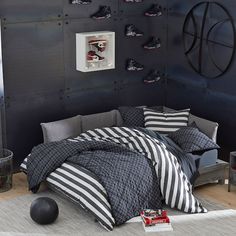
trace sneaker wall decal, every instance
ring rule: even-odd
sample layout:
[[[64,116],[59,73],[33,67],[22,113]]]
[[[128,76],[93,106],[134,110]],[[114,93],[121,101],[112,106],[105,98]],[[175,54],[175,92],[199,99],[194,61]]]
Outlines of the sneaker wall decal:
[[[96,62],[100,62],[104,60],[105,58],[100,56],[97,54],[96,53],[96,52],[91,50],[91,51],[88,52],[87,57],[87,61],[90,62],[94,62],[92,63]]]
[[[131,24],[127,25],[126,26],[125,31],[125,35],[128,37],[140,37],[144,35],[144,33],[138,29],[135,25]]]
[[[112,14],[111,16],[111,10],[110,6],[100,6],[99,10],[95,13],[92,15],[91,14],[91,18],[98,20],[102,19],[111,18]]]
[[[161,42],[159,38],[155,37],[151,37],[148,42],[143,45],[143,48],[146,49],[151,50],[155,49],[159,49],[161,46]]]
[[[152,17],[160,16],[162,15],[162,11],[161,6],[158,5],[158,4],[154,4],[148,9],[147,10],[144,14],[145,16]]]
[[[85,5],[93,3],[92,2],[92,0],[71,0],[71,4],[78,4]]]
[[[153,83],[158,82],[161,78],[160,72],[157,70],[152,70],[143,80],[144,83],[149,84]]]
[[[128,59],[127,61],[126,70],[131,71],[140,71],[144,69],[144,66],[139,63],[133,59]]]

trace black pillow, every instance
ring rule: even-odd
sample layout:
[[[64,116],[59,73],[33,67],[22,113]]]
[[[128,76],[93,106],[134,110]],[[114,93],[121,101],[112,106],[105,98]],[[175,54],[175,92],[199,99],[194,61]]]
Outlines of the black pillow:
[[[187,127],[180,128],[180,129],[168,135],[174,142],[180,146],[185,153],[190,153],[200,151],[206,151],[220,148],[217,144],[203,133],[196,127],[191,126],[187,126]]]
[[[123,125],[127,127],[145,127],[144,114],[143,108],[141,107],[136,107],[126,106],[122,106],[124,107],[119,107],[118,109],[120,113],[124,123]],[[162,111],[162,106],[156,106],[152,108],[159,111]]]
[[[144,117],[143,108],[131,107],[119,107],[118,109],[120,113],[124,123],[123,124],[124,126],[129,127],[136,127],[134,126],[140,127],[144,127]]]

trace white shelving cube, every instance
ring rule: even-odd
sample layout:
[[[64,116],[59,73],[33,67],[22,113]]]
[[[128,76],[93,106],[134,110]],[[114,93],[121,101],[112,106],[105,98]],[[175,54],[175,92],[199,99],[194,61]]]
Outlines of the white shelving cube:
[[[91,32],[77,33],[76,36],[76,68],[78,71],[85,72],[99,71],[104,70],[115,69],[115,32],[107,31],[100,31],[96,32]],[[105,49],[104,51],[99,51],[97,47],[92,44],[92,42],[97,42],[95,41],[104,43]],[[89,61],[88,56],[89,51],[93,56],[94,60],[90,60]],[[97,59],[100,57],[105,59],[99,60]]]

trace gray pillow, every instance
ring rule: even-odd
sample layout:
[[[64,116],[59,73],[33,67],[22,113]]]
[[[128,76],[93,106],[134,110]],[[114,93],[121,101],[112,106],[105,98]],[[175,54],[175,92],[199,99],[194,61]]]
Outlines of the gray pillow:
[[[215,142],[217,141],[217,137],[218,123],[214,122],[198,117],[191,114],[190,115],[189,120],[189,124],[195,122],[199,129],[199,130],[205,134]]]
[[[189,126],[181,128],[180,129],[174,132],[169,134],[168,137],[172,139],[175,143],[179,145],[184,152],[187,153],[202,152],[206,151],[220,148],[219,146],[203,133],[199,131],[200,130],[196,127]]]
[[[112,111],[101,113],[94,114],[83,116],[81,116],[81,118],[82,132],[86,132],[85,131],[97,128],[108,127],[112,127],[117,126],[118,120],[118,115],[119,115],[117,110],[112,110]]]
[[[81,116],[77,116],[66,119],[52,122],[46,123],[41,123],[42,131],[43,131],[44,143],[59,141],[67,138],[74,137],[78,136],[81,132]]]

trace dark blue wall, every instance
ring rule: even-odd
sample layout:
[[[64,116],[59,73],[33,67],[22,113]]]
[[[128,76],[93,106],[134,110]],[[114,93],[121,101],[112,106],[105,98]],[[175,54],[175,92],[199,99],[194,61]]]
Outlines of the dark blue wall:
[[[202,1],[192,0],[174,0],[169,2],[169,6],[171,10],[169,14],[168,29],[168,70],[168,81],[166,99],[166,105],[176,108],[180,108],[191,107],[192,113],[220,123],[218,141],[223,148],[220,155],[224,159],[228,159],[228,151],[234,150],[236,147],[236,124],[235,120],[236,114],[236,63],[234,59],[229,70],[221,77],[214,79],[208,79],[196,73],[190,66],[184,53],[184,46],[182,34],[184,21],[187,14],[193,6]],[[232,43],[232,35],[230,29],[224,28],[224,32],[216,32],[215,38],[221,42],[228,42]],[[217,2],[222,4],[227,8],[234,19],[236,19],[236,2],[232,0],[221,0]],[[228,53],[227,49],[223,47],[216,47],[214,53],[220,59],[224,60],[224,56]],[[211,12],[207,19],[207,24],[211,24],[221,18],[219,12]],[[199,11],[198,14],[201,19],[204,11]],[[205,52],[208,48],[204,48]]]
[[[227,152],[221,152],[221,158],[227,159],[228,155],[227,151],[232,150],[236,147],[236,140],[234,136],[236,129],[236,123],[234,118],[236,114],[236,81],[234,77],[236,70],[235,60],[227,73],[223,76],[216,79],[206,79],[192,70],[184,54],[182,31],[184,20],[188,12],[195,4],[201,2],[196,0],[146,0],[142,3],[134,4],[127,4],[122,0],[93,0],[93,5],[83,6],[70,5],[68,0],[52,0],[48,1],[28,0],[0,0],[0,16],[3,22],[2,34],[3,38],[3,51],[7,136],[7,147],[13,150],[15,154],[15,168],[30,151],[32,147],[42,141],[40,122],[52,121],[79,114],[86,114],[105,111],[121,105],[165,105],[175,108],[182,108],[191,107],[194,114],[219,122],[219,142]],[[88,73],[82,73],[75,70],[75,33],[87,31],[98,31],[101,30],[111,30],[116,32],[116,70]],[[167,79],[163,79],[159,84],[147,85],[142,84],[143,78],[153,67],[167,74]],[[95,21],[88,17],[97,10],[100,5],[111,5],[113,16],[110,20]],[[152,4],[156,2],[168,9],[162,17],[156,18],[145,18],[142,13]],[[160,37],[162,41],[162,48],[154,52],[145,52],[141,46],[152,34]],[[134,23],[146,34],[143,38],[131,39],[124,37],[124,25]],[[125,61],[132,56],[145,66],[145,70],[137,73],[128,73],[125,69]],[[232,0],[221,0],[220,2],[227,7],[235,19],[236,13],[236,3]],[[218,48],[219,54],[224,54],[224,50]],[[227,31],[222,34],[228,36]],[[213,20],[216,15],[212,14]],[[200,17],[203,12],[199,12]]]
[[[127,4],[122,0],[93,0],[92,5],[71,5],[68,0],[51,0],[47,1],[31,0],[0,0],[0,16],[3,22],[2,34],[3,38],[3,54],[7,132],[7,147],[14,151],[16,168],[22,160],[30,151],[33,146],[42,142],[42,133],[40,127],[41,122],[53,121],[78,114],[86,114],[105,111],[123,105],[138,105],[142,104],[153,105],[163,104],[164,98],[165,84],[164,80],[154,85],[143,85],[143,77],[152,69],[158,69],[162,72],[166,72],[167,13],[157,18],[150,18],[144,17],[143,13],[153,3],[157,2],[166,8],[166,1],[147,0],[139,4]],[[110,30],[116,32],[116,70],[87,73],[78,72],[75,68],[75,32]],[[90,19],[90,15],[98,10],[99,5],[111,5],[113,15],[111,19],[97,21]],[[142,44],[146,42],[149,37],[155,35],[159,36],[163,44],[161,50],[148,52],[142,49]],[[145,37],[129,39],[124,36],[125,25],[133,23],[145,33]],[[127,72],[125,68],[126,58],[134,58],[145,66],[145,70],[137,73]]]

